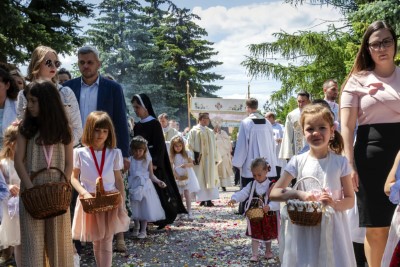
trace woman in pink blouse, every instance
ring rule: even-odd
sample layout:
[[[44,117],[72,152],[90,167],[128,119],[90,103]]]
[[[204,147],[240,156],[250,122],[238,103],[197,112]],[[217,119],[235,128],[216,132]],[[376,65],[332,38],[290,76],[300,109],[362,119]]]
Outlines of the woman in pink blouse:
[[[352,175],[354,188],[357,193],[357,198],[360,221],[360,226],[366,227],[365,251],[369,267],[379,267],[385,247],[392,216],[395,208],[389,201],[383,190],[385,181],[396,155],[400,148],[400,69],[393,63],[397,50],[397,38],[395,33],[389,25],[382,21],[376,21],[369,26],[364,34],[361,45],[350,73],[343,87],[341,98],[341,132],[344,139],[345,155],[353,167]],[[359,125],[357,132],[356,142],[353,148],[355,130],[357,120]]]

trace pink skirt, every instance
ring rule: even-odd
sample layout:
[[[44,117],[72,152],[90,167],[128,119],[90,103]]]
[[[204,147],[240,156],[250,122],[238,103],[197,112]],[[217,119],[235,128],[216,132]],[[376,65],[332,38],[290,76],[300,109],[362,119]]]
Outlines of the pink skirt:
[[[86,242],[91,242],[103,239],[110,236],[121,232],[125,232],[129,230],[130,219],[128,215],[121,205],[117,208],[110,211],[93,214],[89,214],[84,212],[78,195],[78,198],[76,204],[74,216],[72,226],[72,237],[74,240],[78,240]]]

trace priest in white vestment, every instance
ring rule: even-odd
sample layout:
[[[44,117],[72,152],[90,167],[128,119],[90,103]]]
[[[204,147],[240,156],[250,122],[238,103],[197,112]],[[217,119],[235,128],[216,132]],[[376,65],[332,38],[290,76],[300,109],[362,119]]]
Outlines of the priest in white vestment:
[[[175,135],[179,135],[179,132],[174,128],[169,125],[168,117],[167,113],[163,113],[158,116],[158,120],[160,123],[162,127],[164,137],[167,149],[168,154],[170,154],[170,141]]]
[[[220,184],[223,191],[226,191],[226,187],[228,187],[232,185],[231,178],[233,175],[233,169],[231,156],[232,148],[231,140],[228,134],[223,130],[222,130],[220,125],[213,123],[214,127],[214,131],[216,138],[216,145],[217,151],[221,158],[220,164],[217,165]]]
[[[218,175],[216,165],[219,160],[216,151],[216,145],[214,132],[208,126],[210,122],[209,115],[208,113],[200,113],[199,115],[198,124],[189,131],[187,143],[188,147],[194,154],[194,166],[193,168],[196,174],[200,187],[200,191],[196,193],[198,201],[201,201],[201,205],[210,207],[214,205],[211,200],[218,199],[219,195],[218,187],[219,187]]]
[[[308,92],[300,92],[297,96],[297,100],[298,108],[292,111],[287,115],[285,124],[284,135],[282,142],[281,147],[279,154],[279,158],[282,159],[288,160],[295,155],[299,153],[306,144],[306,142],[303,134],[301,125],[300,120],[301,111],[303,107],[310,103],[310,98]]]
[[[268,174],[268,177],[276,177],[276,168],[277,160],[275,152],[275,141],[273,135],[273,130],[269,121],[267,120],[257,111],[258,107],[258,100],[254,98],[246,99],[246,110],[249,115],[248,117],[241,121],[238,134],[238,137],[235,149],[235,153],[232,162],[233,166],[239,168],[241,173],[241,189],[254,180],[251,170],[251,162],[255,159],[261,157],[265,158],[271,166],[271,170]],[[243,202],[239,206],[239,213],[243,213]]]

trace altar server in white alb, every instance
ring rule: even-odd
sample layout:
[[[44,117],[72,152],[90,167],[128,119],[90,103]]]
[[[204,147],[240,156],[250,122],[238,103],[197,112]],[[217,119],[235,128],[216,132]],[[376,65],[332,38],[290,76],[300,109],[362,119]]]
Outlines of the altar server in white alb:
[[[218,199],[219,195],[218,186],[219,188],[218,175],[216,165],[219,160],[216,151],[216,145],[214,132],[208,126],[210,122],[209,113],[200,113],[198,119],[198,124],[192,128],[188,134],[188,147],[194,154],[194,166],[193,168],[196,174],[200,186],[200,190],[197,194],[197,200],[201,201],[200,205],[209,207],[214,206],[211,200]]]
[[[238,134],[238,137],[235,149],[236,153],[234,155],[232,162],[233,166],[241,169],[241,188],[245,187],[250,182],[254,180],[251,170],[251,162],[257,158],[265,158],[270,164],[271,170],[268,174],[269,177],[276,177],[276,168],[277,160],[275,152],[275,142],[273,133],[273,129],[270,122],[264,118],[264,116],[257,112],[258,104],[258,100],[254,98],[251,98],[246,101],[246,110],[249,115],[248,117],[241,121]]]
[[[288,160],[299,153],[306,143],[303,135],[301,126],[299,121],[302,109],[308,104],[310,103],[310,95],[306,92],[300,92],[297,96],[297,100],[298,108],[292,111],[287,115],[285,123],[284,136],[282,142],[281,148],[279,154],[279,158]]]

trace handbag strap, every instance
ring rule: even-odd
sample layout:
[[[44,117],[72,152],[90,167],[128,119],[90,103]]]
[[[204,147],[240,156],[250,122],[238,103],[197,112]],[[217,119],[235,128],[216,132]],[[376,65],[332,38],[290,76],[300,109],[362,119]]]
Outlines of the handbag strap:
[[[103,167],[104,169],[105,157],[106,147],[104,146],[102,150],[102,154],[100,167],[99,167],[97,159],[95,155],[93,147],[90,147],[90,150],[94,160],[97,171],[98,171],[99,177],[102,177]]]

